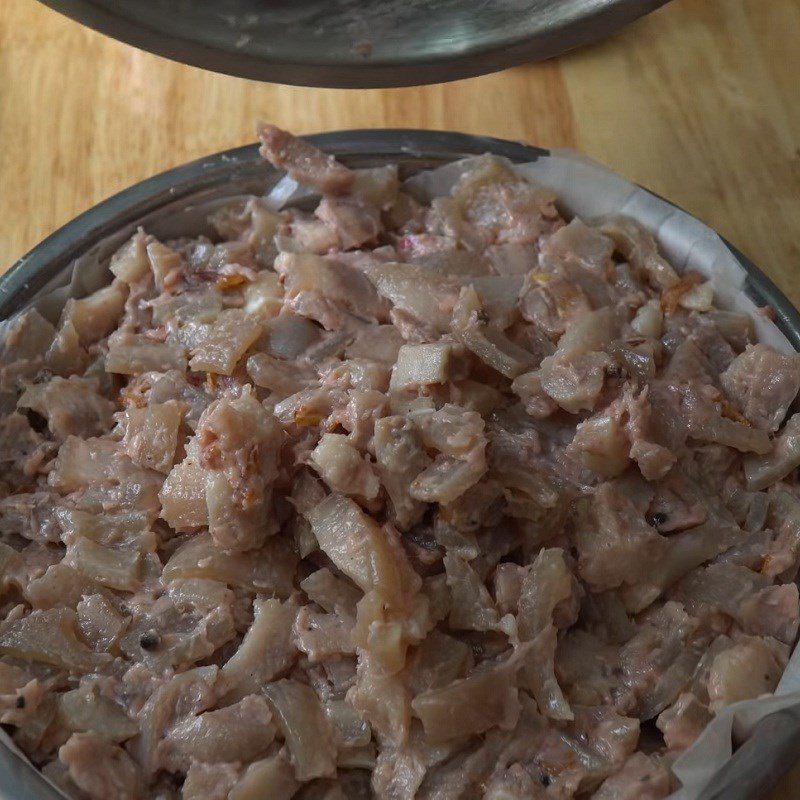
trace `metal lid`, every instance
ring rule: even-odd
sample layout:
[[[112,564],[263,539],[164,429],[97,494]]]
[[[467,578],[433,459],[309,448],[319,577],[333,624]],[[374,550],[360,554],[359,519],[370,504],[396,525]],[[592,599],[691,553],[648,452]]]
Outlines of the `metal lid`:
[[[383,87],[442,82],[485,73],[523,63],[541,60],[605,37],[624,25],[664,4],[668,0],[42,0],[45,4],[98,31],[138,47],[181,62],[237,76],[287,84],[329,87]]]

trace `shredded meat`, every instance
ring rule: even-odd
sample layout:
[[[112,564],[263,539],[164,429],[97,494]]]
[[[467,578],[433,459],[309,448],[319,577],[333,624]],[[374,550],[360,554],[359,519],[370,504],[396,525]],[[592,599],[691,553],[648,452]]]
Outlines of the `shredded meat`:
[[[465,162],[452,194],[423,205],[412,198],[394,166],[354,170],[273,125],[259,127],[263,157],[321,196],[315,208],[275,210],[267,198],[251,198],[214,213],[218,242],[203,237],[161,242],[139,229],[111,260],[111,284],[67,304],[57,327],[30,310],[7,324],[0,359],[4,403],[0,423],[0,723],[60,787],[92,800],[299,798],[429,800],[596,797],[600,800],[658,800],[672,788],[669,766],[725,705],[775,690],[799,630],[800,416],[789,414],[800,384],[797,357],[754,342],[751,319],[713,306],[713,284],[673,270],[648,232],[629,219],[563,220],[552,196],[491,155]],[[641,743],[640,722],[656,725]]]

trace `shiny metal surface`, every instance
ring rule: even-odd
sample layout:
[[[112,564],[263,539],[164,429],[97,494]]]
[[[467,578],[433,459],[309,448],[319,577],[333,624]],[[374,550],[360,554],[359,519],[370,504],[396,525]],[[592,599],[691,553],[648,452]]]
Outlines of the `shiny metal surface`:
[[[732,798],[746,798],[750,800],[766,800],[780,780],[800,760],[800,708],[795,707],[776,712],[764,718],[759,724],[754,735],[735,752],[729,762],[717,773],[713,782],[703,791],[698,800],[728,800]],[[769,748],[769,758],[764,758],[765,742]]]
[[[166,57],[211,70],[259,80],[300,85],[335,87],[382,87],[441,82],[486,73],[517,64],[545,59],[609,35],[624,25],[664,4],[668,0],[42,0],[45,4],[105,34]]]
[[[115,249],[141,224],[158,236],[198,235],[209,231],[198,207],[243,194],[262,194],[280,175],[260,159],[255,144],[220,153],[185,165],[139,183],[101,203],[62,227],[22,258],[0,280],[0,321],[21,310],[43,292],[67,282],[71,264],[77,259],[108,260]],[[306,138],[351,166],[377,166],[388,162],[399,163],[403,177],[470,155],[492,152],[516,162],[534,161],[548,151],[514,142],[454,133],[407,130],[361,130],[320,134]],[[705,791],[702,800],[752,800],[784,774],[800,743],[800,713],[783,711],[764,718],[754,734]],[[36,771],[0,744],[0,800],[64,800]],[[800,350],[800,314],[758,268],[731,247],[749,275],[744,289],[758,305],[770,304],[776,312],[776,322],[795,348]]]

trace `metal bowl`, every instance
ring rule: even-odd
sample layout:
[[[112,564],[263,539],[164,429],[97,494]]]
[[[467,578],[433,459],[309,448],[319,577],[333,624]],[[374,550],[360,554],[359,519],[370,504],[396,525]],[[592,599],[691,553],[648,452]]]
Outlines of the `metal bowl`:
[[[609,35],[624,25],[664,4],[668,0],[42,0],[45,4],[98,31],[138,47],[184,63],[247,78],[289,84],[345,88],[398,86],[442,82],[486,73],[523,63],[545,59]]]
[[[209,207],[244,194],[261,194],[281,176],[260,158],[256,144],[222,152],[152,177],[106,200],[62,227],[23,257],[0,278],[0,321],[8,318],[53,288],[68,283],[72,265],[80,259],[106,263],[111,255],[140,224],[158,237],[194,236],[210,232],[206,219]],[[352,167],[378,166],[390,162],[399,164],[403,177],[468,156],[491,152],[518,163],[534,161],[549,151],[519,143],[455,133],[411,130],[354,130],[314,135],[306,138]],[[800,754],[800,712],[795,709],[773,713],[763,719],[752,736],[717,775],[702,795],[703,800],[750,800],[764,795]],[[748,274],[744,290],[758,306],[769,305],[776,311],[776,324],[796,349],[800,351],[800,314],[766,276],[739,252],[729,246]],[[4,800],[64,800],[36,770],[0,743],[0,798]],[[771,758],[762,757],[765,743]]]

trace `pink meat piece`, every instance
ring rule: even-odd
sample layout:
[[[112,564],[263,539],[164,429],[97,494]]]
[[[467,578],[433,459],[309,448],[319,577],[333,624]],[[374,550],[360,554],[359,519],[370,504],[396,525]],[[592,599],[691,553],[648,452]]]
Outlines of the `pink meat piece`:
[[[70,777],[74,784],[92,800],[138,800],[142,797],[143,789],[142,775],[137,765],[121,747],[108,743],[97,735],[86,733],[75,733],[59,750],[59,758],[68,768]]]
[[[387,304],[381,300],[372,284],[362,273],[333,259],[325,259],[313,255],[282,253],[275,263],[276,271],[281,275],[285,290],[285,304],[299,315],[319,322],[327,330],[356,332],[367,324],[385,321],[387,314]]]
[[[667,447],[655,440],[655,427],[653,423],[653,408],[649,401],[649,390],[647,387],[635,397],[631,393],[623,392],[623,401],[627,415],[626,431],[631,444],[629,455],[638,465],[643,476],[648,480],[653,481],[662,478],[670,471],[676,460],[676,455]]]
[[[379,209],[352,199],[332,198],[324,198],[320,203],[315,212],[316,216],[332,229],[338,238],[338,249],[350,250],[376,240],[382,229]]]
[[[353,172],[341,164],[332,156],[324,153],[314,146],[271,124],[259,123],[257,132],[261,143],[260,154],[276,168],[286,170],[289,175],[300,183],[314,188],[326,194],[343,194],[352,186],[355,176]]]
[[[730,399],[756,428],[772,432],[778,429],[800,388],[800,365],[796,356],[779,353],[767,344],[748,345],[744,353],[737,356],[720,378],[723,388]]]
[[[238,781],[242,770],[238,763],[215,763],[193,762],[189,768],[182,789],[182,800],[228,800],[229,793]]]
[[[85,438],[107,433],[111,426],[115,404],[99,394],[95,382],[72,377],[68,379],[53,377],[48,383],[29,386],[19,401],[17,406],[35,411],[48,421],[48,427],[53,434],[62,439],[69,435],[77,435]]]
[[[596,228],[588,226],[576,216],[569,224],[559,229],[543,240],[540,250],[543,262],[573,261],[586,268],[603,272],[609,265],[614,248],[613,241]]]
[[[622,478],[599,485],[588,508],[586,521],[576,532],[576,542],[580,575],[595,592],[615,588],[624,583],[636,583],[655,569],[667,549],[667,541],[644,519],[653,493],[644,484],[632,479]]]
[[[628,759],[619,772],[607,779],[593,796],[593,800],[660,800],[670,793],[670,778],[667,766],[654,758],[643,753],[637,752]]]
[[[206,472],[205,496],[212,536],[220,548],[233,551],[242,551],[258,547],[274,530],[274,525],[269,522],[268,513],[271,503],[271,485],[276,476],[281,436],[278,423],[249,392],[238,398],[224,398],[209,406],[198,424],[199,462]]]
[[[546,280],[541,280],[541,274],[531,271],[526,277],[520,296],[520,311],[525,320],[535,325],[549,338],[554,339],[563,334],[569,321],[573,318],[590,310],[591,306],[581,288],[566,278],[546,276]]]
[[[660,714],[656,723],[658,728],[662,733],[668,749],[675,752],[683,751],[693,744],[713,717],[707,707],[702,703],[690,692],[685,692],[669,707]]]
[[[764,587],[743,601],[740,613],[740,621],[745,632],[772,637],[789,645],[795,642],[800,622],[800,609],[797,584],[792,583]]]

